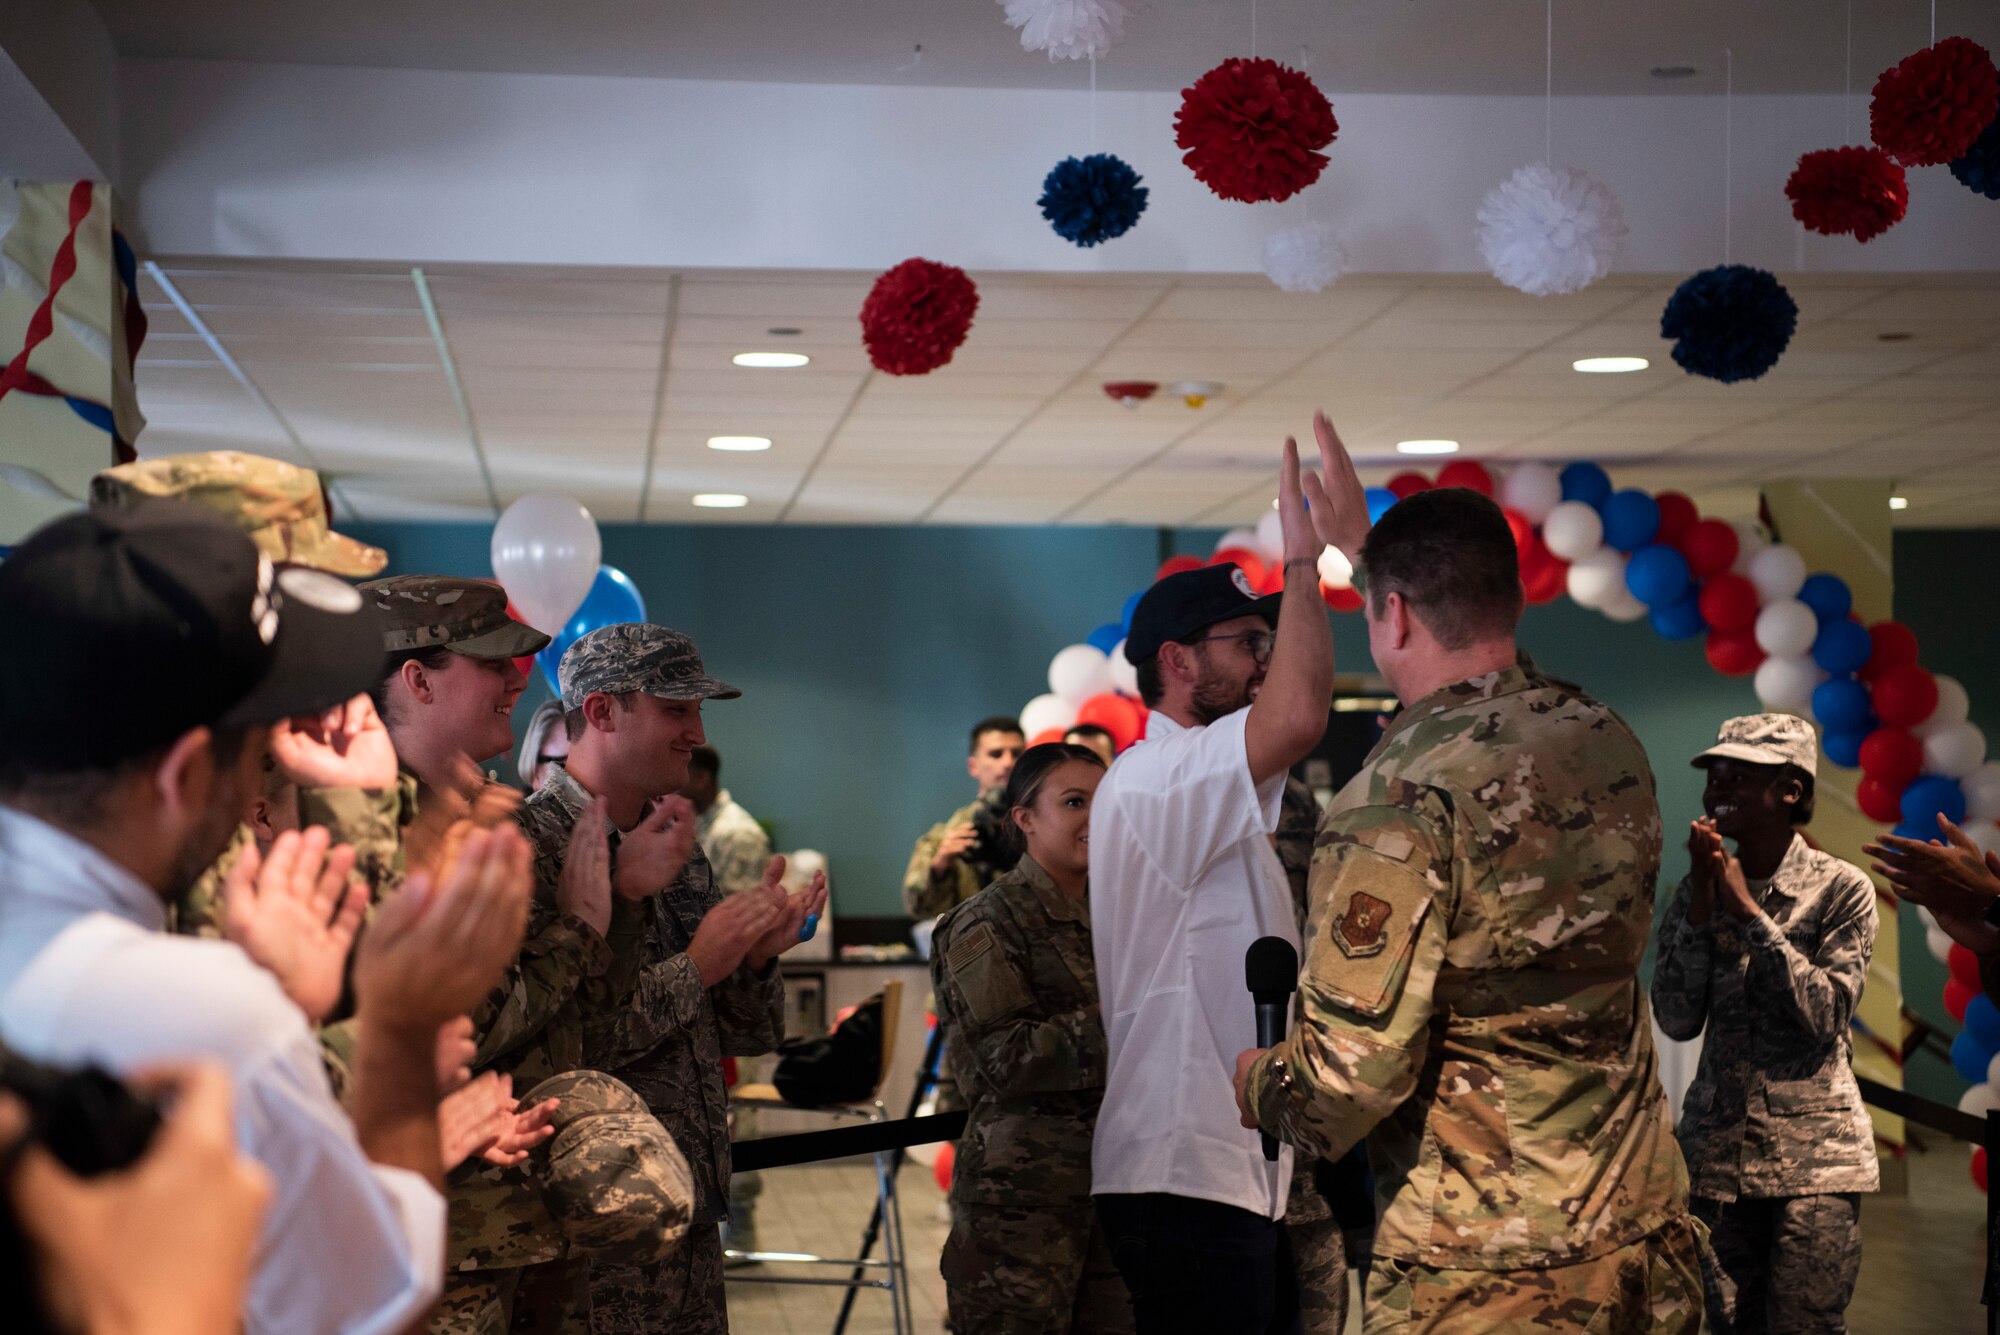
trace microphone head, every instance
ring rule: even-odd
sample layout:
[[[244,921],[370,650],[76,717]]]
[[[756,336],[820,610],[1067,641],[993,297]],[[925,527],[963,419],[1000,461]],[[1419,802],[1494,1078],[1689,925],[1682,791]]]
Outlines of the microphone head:
[[[1247,949],[1245,959],[1246,988],[1258,996],[1274,994],[1287,995],[1296,990],[1299,967],[1297,951],[1289,941],[1275,936],[1266,936],[1255,941]]]

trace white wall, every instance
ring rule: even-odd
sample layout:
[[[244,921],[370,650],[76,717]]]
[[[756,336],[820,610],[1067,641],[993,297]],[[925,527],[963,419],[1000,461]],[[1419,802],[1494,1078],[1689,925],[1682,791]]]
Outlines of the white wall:
[[[1267,232],[1313,213],[1338,222],[1358,271],[1478,272],[1472,220],[1482,194],[1515,167],[1542,157],[1542,100],[1333,94],[1342,129],[1326,174],[1302,204],[1246,206],[1217,200],[1186,171],[1171,140],[1178,94],[1100,94],[1096,146],[1132,161],[1153,192],[1147,214],[1128,236],[1088,251],[1057,239],[1033,207],[1045,171],[1063,156],[1091,151],[1089,95],[1019,90],[756,84],[130,60],[123,65],[124,151],[144,244],[156,254],[719,267],[879,269],[915,253],[985,270],[1255,271]],[[1781,187],[1800,151],[1842,144],[1844,119],[1866,134],[1862,99],[1747,97],[1735,100],[1734,259],[1777,269],[1888,271],[2000,269],[2000,210],[1935,168],[1913,172],[1911,218],[1870,245],[1806,235],[1791,219]],[[1679,274],[1723,260],[1723,103],[1717,98],[1559,99],[1554,160],[1595,172],[1621,196],[1631,231],[1621,269]]]

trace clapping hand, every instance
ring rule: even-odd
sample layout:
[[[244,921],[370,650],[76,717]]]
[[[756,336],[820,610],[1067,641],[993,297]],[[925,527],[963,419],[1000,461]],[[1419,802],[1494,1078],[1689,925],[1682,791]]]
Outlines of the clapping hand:
[[[394,786],[398,777],[398,762],[393,743],[369,696],[363,693],[320,714],[299,716],[274,725],[269,744],[280,769],[289,780],[303,787],[380,789]]]
[[[1739,922],[1747,923],[1762,915],[1763,911],[1750,890],[1739,860],[1729,852],[1711,820],[1693,821],[1690,840],[1696,896],[1711,895],[1713,903]],[[1690,920],[1701,926],[1708,919],[1705,912],[1698,920],[1691,910]]]
[[[612,912],[612,880],[608,822],[601,799],[593,798],[583,807],[573,828],[556,888],[557,905],[560,910],[587,923],[602,937],[608,931]]]
[[[659,893],[677,881],[695,849],[698,816],[689,800],[676,794],[656,799],[650,811],[621,839],[614,888],[620,897],[637,901]]]
[[[339,1001],[343,988],[346,962],[367,906],[367,886],[351,878],[355,852],[345,844],[329,849],[329,835],[322,826],[302,832],[286,831],[275,840],[267,856],[260,857],[255,847],[246,847],[224,880],[223,934],[276,977],[286,994],[315,1023],[320,1023]]]
[[[508,1167],[523,1161],[531,1150],[554,1134],[551,1120],[560,1103],[553,1098],[525,1109],[518,1108],[512,1094],[512,1077],[490,1071],[441,1100],[438,1112],[442,1162],[447,1173],[474,1154],[497,1166]]]
[[[761,887],[728,896],[704,915],[685,953],[697,967],[704,988],[712,988],[728,978],[773,929],[783,909]]]
[[[824,909],[828,891],[824,870],[815,872],[807,885],[796,892],[788,893],[781,887],[787,859],[774,855],[759,886],[742,893],[762,895],[775,911],[772,924],[745,954],[744,961],[754,970],[761,970],[770,960],[801,943],[801,932],[808,918]]]
[[[470,1064],[477,1054],[477,1045],[473,1035],[473,1022],[469,1016],[458,1016],[439,1028],[436,1053],[436,1071],[440,1098],[466,1085],[472,1078]]]
[[[1937,819],[1944,840],[1920,841],[1887,834],[1861,850],[1876,860],[1872,869],[1889,881],[1899,897],[1928,909],[1942,931],[1978,955],[2000,954],[2000,932],[1986,923],[1983,914],[2000,896],[2000,854],[1983,852],[1959,826],[1940,814]]]

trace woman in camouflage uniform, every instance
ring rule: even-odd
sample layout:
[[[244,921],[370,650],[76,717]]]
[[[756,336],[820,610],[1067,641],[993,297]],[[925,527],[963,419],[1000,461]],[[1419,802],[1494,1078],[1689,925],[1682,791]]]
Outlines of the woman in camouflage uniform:
[[[1004,803],[1019,860],[1014,869],[939,920],[931,961],[941,1022],[953,1035],[954,1074],[970,1100],[969,1121],[957,1149],[951,1192],[953,1227],[942,1256],[952,1328],[960,1335],[1050,1335],[1133,1331],[1132,1306],[1092,1207],[1090,1150],[1106,1073],[1106,1045],[1094,969],[1086,893],[1090,804],[1105,767],[1089,748],[1061,743],[1031,747],[1013,768]]]

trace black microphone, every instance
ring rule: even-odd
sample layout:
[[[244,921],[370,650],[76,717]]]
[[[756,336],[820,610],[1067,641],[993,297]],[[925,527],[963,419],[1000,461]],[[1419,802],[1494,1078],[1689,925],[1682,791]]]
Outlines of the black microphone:
[[[1285,1033],[1289,1003],[1297,984],[1299,961],[1296,949],[1283,938],[1268,935],[1253,942],[1245,953],[1246,987],[1252,994],[1255,1007],[1257,1048],[1271,1048],[1281,1041]],[[1266,1132],[1262,1137],[1263,1156],[1269,1162],[1278,1158],[1278,1141]]]

